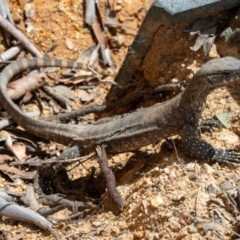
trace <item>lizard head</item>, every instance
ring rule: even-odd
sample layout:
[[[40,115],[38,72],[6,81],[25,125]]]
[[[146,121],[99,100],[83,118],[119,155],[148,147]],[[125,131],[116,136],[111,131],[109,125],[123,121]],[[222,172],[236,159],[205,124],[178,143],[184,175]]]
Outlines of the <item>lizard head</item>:
[[[223,57],[225,58],[214,59],[209,61],[205,64],[202,67],[194,76],[189,83],[187,87],[182,96],[182,99],[180,105],[185,106],[189,105],[190,107],[199,109],[199,115],[203,108],[203,104],[204,104],[209,93],[215,89],[221,86],[226,85],[229,83],[240,79],[240,60],[233,57]]]
[[[216,74],[222,74],[235,71],[239,71],[240,73],[240,60],[236,58],[228,56],[228,57],[219,58],[213,59],[204,64],[200,70],[201,72],[201,74],[209,75]]]
[[[222,57],[224,58],[213,59],[204,64],[200,70],[196,73],[195,77],[205,77],[212,85],[217,86],[215,85],[220,86],[226,84],[235,80],[240,79],[240,60],[236,58],[232,57]]]

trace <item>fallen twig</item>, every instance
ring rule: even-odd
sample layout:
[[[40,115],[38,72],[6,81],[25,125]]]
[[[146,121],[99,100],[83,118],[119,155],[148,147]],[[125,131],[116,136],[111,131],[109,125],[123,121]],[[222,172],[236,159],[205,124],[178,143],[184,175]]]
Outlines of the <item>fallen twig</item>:
[[[14,219],[20,221],[28,222],[32,223],[37,226],[43,229],[51,229],[52,225],[53,227],[52,223],[37,213],[27,208],[16,205],[18,204],[9,203],[2,199],[0,199],[0,215],[2,216],[6,216],[12,219]]]
[[[19,30],[12,24],[7,20],[5,19],[0,15],[0,27],[1,27],[6,31],[13,36],[28,50],[35,56],[39,57],[43,57],[43,54],[38,51],[37,49],[29,39]]]
[[[46,200],[53,204],[58,204],[63,205],[68,208],[72,210],[73,212],[78,211],[78,208],[84,207],[88,206],[84,203],[79,201],[73,201],[63,198],[63,197],[56,194],[52,194],[48,195],[41,195],[40,199],[39,197],[39,202],[44,202],[44,200]]]
[[[106,21],[105,20],[104,25],[105,25],[113,27],[118,27],[122,28],[127,29],[127,28],[133,30],[138,31],[138,28],[136,28],[124,25],[125,24],[118,23],[114,23]]]
[[[59,159],[55,160],[49,159],[39,161],[23,162],[14,162],[10,163],[11,166],[20,165],[37,166],[41,166],[46,164],[61,163],[72,163],[77,162],[77,161],[81,163],[89,159],[95,155],[95,153],[91,153],[91,154],[85,156],[72,159],[64,159],[59,161]]]
[[[23,47],[21,45],[17,45],[15,46],[14,46],[10,48],[4,52],[0,55],[0,62],[4,62],[9,60],[16,56],[16,55],[20,53]]]
[[[66,105],[71,106],[73,105],[73,102],[66,97],[60,94],[49,86],[45,84],[44,86],[43,84],[43,89],[49,94],[55,98],[57,100],[62,103]]]
[[[42,118],[43,120],[50,121],[56,121],[73,119],[86,114],[93,113],[100,113],[110,111],[114,109],[123,107],[127,105],[131,102],[135,100],[140,97],[142,97],[145,95],[150,95],[154,93],[157,93],[161,91],[183,91],[183,82],[180,83],[176,84],[165,84],[167,85],[158,86],[152,89],[152,88],[142,90],[138,92],[135,92],[130,95],[120,99],[120,100],[110,103],[107,105],[91,105],[85,106],[80,109],[79,109],[66,113],[55,116],[53,116],[46,118]]]
[[[104,176],[106,182],[106,186],[108,190],[111,197],[116,204],[120,211],[123,211],[124,203],[123,199],[122,198],[116,188],[116,184],[115,177],[112,171],[109,167],[105,149],[105,146],[103,145],[99,146],[99,144],[96,148],[96,151],[99,158],[98,160],[100,167],[101,170]]]

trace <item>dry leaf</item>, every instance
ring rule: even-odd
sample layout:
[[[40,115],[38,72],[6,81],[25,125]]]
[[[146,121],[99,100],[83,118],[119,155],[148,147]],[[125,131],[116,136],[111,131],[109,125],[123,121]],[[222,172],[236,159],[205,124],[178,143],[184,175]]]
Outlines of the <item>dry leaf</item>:
[[[108,49],[107,42],[106,38],[103,24],[99,9],[98,10],[98,6],[94,0],[88,1],[86,1],[86,14],[85,21],[92,27],[95,37],[96,37],[101,49],[102,59],[105,65],[113,66],[112,65],[111,58],[109,54],[109,51],[105,51]],[[95,10],[95,11],[92,9],[93,7]],[[91,10],[91,16],[90,13],[89,13]],[[94,15],[95,13],[95,17]]]
[[[88,66],[93,66],[95,62],[97,62],[99,60],[99,56],[98,52],[100,48],[100,44],[97,44],[97,47],[96,45],[92,52],[89,58],[88,64],[90,65]]]
[[[21,143],[15,142],[12,147],[12,151],[13,151],[15,156],[16,156],[19,161],[23,162],[25,161],[27,157],[26,152],[26,147],[25,145]]]
[[[10,152],[13,153],[13,154],[19,161],[24,162],[24,160],[25,160],[27,156],[26,155],[26,146],[21,143],[14,143],[13,145],[12,138],[9,136],[11,135],[7,135],[5,142],[5,145]]]
[[[96,95],[96,93],[92,91],[93,92],[88,93],[87,91],[83,90],[79,90],[78,93],[78,97],[82,100],[80,101],[87,102],[88,102],[92,100]]]
[[[71,40],[69,39],[71,38],[65,37],[65,39],[66,45],[69,50],[71,50],[75,47],[74,46]]]
[[[13,161],[14,160],[12,156],[5,154],[0,154],[0,159],[1,163],[3,161]]]
[[[54,90],[63,96],[69,99],[74,100],[75,98],[75,96],[72,90],[67,87],[63,85],[57,85],[53,87]]]
[[[23,239],[23,238],[27,233],[24,231],[21,232],[15,236],[10,238],[7,239],[9,240],[18,240]]]
[[[33,178],[33,174],[28,173],[20,171],[20,170],[14,167],[10,167],[6,164],[2,164],[1,166],[0,164],[0,171],[11,173],[24,178],[27,179],[31,179]]]

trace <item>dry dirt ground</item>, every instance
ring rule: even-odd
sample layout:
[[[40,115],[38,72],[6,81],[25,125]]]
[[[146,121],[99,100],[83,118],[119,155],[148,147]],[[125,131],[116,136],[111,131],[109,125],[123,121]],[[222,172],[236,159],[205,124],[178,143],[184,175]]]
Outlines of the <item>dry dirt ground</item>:
[[[151,240],[158,239],[236,239],[240,237],[233,232],[239,233],[239,196],[237,190],[240,179],[240,165],[234,163],[231,168],[225,165],[204,161],[198,162],[194,159],[187,159],[181,150],[180,137],[173,136],[176,148],[169,146],[163,141],[155,145],[146,146],[137,153],[128,153],[109,156],[109,163],[115,173],[119,192],[125,200],[125,206],[122,213],[116,215],[107,194],[101,189],[99,198],[102,194],[103,203],[97,211],[90,214],[84,213],[83,218],[76,221],[62,222],[57,223],[54,229],[59,232],[62,239],[147,239]],[[54,41],[58,40],[56,47],[50,52],[51,56],[64,59],[76,59],[83,50],[94,44],[92,33],[84,23],[84,8],[83,1],[63,0],[35,0],[34,31],[25,35],[30,38],[40,51],[44,52]],[[202,49],[197,52],[190,51],[189,47],[194,45],[196,37],[183,34],[181,30],[185,24],[173,28],[161,26],[155,37],[151,48],[145,58],[143,66],[143,76],[153,86],[164,83],[188,81],[201,66],[208,60],[219,56],[216,45],[214,45],[209,55],[205,56]],[[222,88],[215,91],[209,96],[202,118],[212,118],[218,113],[233,111],[238,115],[240,109],[239,84],[234,84],[226,88]],[[151,1],[121,0],[115,2],[118,20],[125,25],[138,29]],[[239,119],[236,115],[232,120],[230,128],[214,129],[213,134],[207,132],[202,134],[202,138],[217,147],[227,148],[234,147],[239,150],[240,139]],[[29,224],[3,218],[0,224],[0,228],[8,239],[15,236],[22,231],[28,232],[22,239],[51,239],[55,238],[47,231],[36,231],[37,227]],[[129,29],[123,30],[117,29],[114,36],[108,33],[108,41],[121,36],[123,43],[119,48],[111,51],[111,55],[119,68],[137,31]],[[16,25],[25,32],[23,17],[24,0],[11,0],[11,8]],[[89,173],[87,169],[96,168],[96,176],[100,173],[96,160],[73,169],[70,174],[75,179],[87,176]],[[0,188],[25,193],[27,183],[20,179],[9,185],[8,179],[0,176]],[[90,102],[104,104],[104,98],[111,84],[99,84],[94,90],[98,96]],[[71,214],[70,210],[65,209],[51,216],[54,221],[65,218]],[[100,8],[104,19],[107,1],[100,1]],[[44,147],[47,151],[57,149],[59,146],[53,143]],[[66,39],[70,40],[74,47],[69,49],[66,43]],[[75,108],[83,106],[82,101],[76,100]],[[236,207],[229,199],[230,194],[235,197]],[[140,102],[137,107],[145,106],[152,103]],[[174,94],[164,95],[161,101],[169,98]],[[91,119],[98,117],[91,115]]]

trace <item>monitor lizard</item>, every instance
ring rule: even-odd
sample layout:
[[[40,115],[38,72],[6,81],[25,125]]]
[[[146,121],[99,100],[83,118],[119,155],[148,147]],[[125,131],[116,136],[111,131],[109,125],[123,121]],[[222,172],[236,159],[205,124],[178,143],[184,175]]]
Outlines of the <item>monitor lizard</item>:
[[[158,103],[149,108],[139,109],[134,112],[101,119],[94,124],[87,124],[73,125],[50,122],[30,118],[17,107],[7,94],[7,85],[13,76],[28,68],[45,67],[49,66],[75,68],[85,68],[82,64],[76,62],[65,60],[45,58],[35,58],[18,60],[8,65],[2,72],[0,76],[0,99],[1,103],[13,120],[31,134],[52,141],[67,145],[73,143],[88,151],[95,150],[96,146],[104,144],[108,153],[116,153],[134,151],[144,146],[175,135],[180,135],[183,147],[187,155],[197,159],[208,159],[219,162],[235,162],[240,163],[240,153],[222,149],[217,149],[208,143],[200,139],[198,135],[199,120],[202,112],[205,106],[207,96],[212,90],[236,80],[240,78],[240,60],[232,57],[225,57],[208,61],[193,77],[184,91],[173,98],[163,103]]]
[[[39,137],[67,145],[70,143],[75,144],[75,150],[77,147],[77,153],[81,149],[88,151],[98,151],[100,146],[110,153],[117,153],[137,150],[143,146],[176,135],[180,135],[183,147],[187,155],[197,159],[209,159],[214,161],[228,163],[235,162],[240,163],[240,153],[222,149],[217,149],[208,143],[198,138],[199,119],[204,108],[207,96],[213,90],[228,83],[240,78],[240,60],[232,57],[209,60],[193,77],[184,91],[173,98],[163,103],[159,103],[149,108],[139,109],[132,113],[119,115],[99,120],[95,124],[83,125],[75,125],[61,124],[34,119],[30,118],[25,114],[12,102],[7,93],[7,85],[13,76],[27,68],[52,66],[76,68],[85,68],[85,65],[71,61],[54,59],[40,58],[25,59],[13,62],[4,69],[0,76],[0,101],[4,108],[15,121],[29,132]],[[40,192],[44,188],[51,191],[49,187],[53,178],[65,165],[60,163],[55,165],[43,165],[40,169],[41,176],[39,179]],[[112,198],[122,212],[124,203],[115,186],[113,174],[111,178],[107,183],[110,187],[108,189]]]

